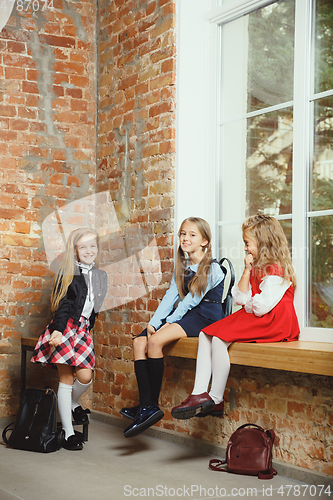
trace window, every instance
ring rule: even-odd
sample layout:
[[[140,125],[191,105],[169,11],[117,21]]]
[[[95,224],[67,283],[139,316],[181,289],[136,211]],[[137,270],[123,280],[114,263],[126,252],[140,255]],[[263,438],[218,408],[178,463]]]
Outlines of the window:
[[[240,240],[240,226],[245,217],[259,211],[276,217],[281,223],[287,235],[298,280],[295,302],[301,328],[301,339],[333,342],[333,54],[333,12],[331,0],[310,0],[244,1],[242,5],[229,0],[211,16],[210,21],[216,24],[219,34],[219,54],[217,58],[219,70],[218,138],[217,179],[218,218],[220,255],[227,256],[232,259],[239,274],[243,266],[243,246]]]

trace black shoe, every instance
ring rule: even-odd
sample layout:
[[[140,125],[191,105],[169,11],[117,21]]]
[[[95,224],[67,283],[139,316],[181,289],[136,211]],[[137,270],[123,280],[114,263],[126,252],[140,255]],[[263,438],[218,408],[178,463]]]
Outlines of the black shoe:
[[[132,420],[134,420],[136,416],[137,412],[140,407],[140,405],[135,405],[137,406],[127,408],[125,407],[121,409],[119,413],[123,416],[128,418]]]
[[[72,411],[72,415],[74,420],[76,424],[81,425],[79,424],[84,424],[89,423],[89,421],[88,414],[91,413],[89,409],[85,409],[85,411],[80,405],[73,410]]]
[[[85,442],[84,435],[83,433],[76,430],[74,430],[75,436],[83,443]]]
[[[150,406],[146,407],[139,408],[136,416],[133,422],[130,426],[125,429],[124,434],[125,437],[133,437],[138,435],[148,428],[156,423],[163,418],[164,414],[162,410],[160,409],[158,405],[155,404]]]
[[[62,443],[63,448],[64,448],[71,451],[82,450],[83,448],[83,444],[80,438],[75,434],[70,436],[69,436],[67,440],[65,438]]]

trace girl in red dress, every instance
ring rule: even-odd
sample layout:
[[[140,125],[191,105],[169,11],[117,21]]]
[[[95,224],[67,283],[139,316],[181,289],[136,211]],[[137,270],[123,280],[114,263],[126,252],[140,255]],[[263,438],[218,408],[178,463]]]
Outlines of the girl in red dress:
[[[209,415],[221,416],[223,411],[223,396],[230,369],[230,361],[227,349],[232,342],[272,342],[297,340],[300,330],[293,303],[296,280],[286,238],[281,226],[275,218],[263,215],[255,215],[247,219],[242,226],[245,249],[244,270],[239,283],[233,287],[232,293],[235,303],[243,308],[231,315],[206,327],[200,333],[196,369],[195,384],[192,393],[183,403],[172,410],[172,416],[179,419],[188,419],[196,415],[203,416]],[[212,377],[210,393],[208,393],[208,385]]]

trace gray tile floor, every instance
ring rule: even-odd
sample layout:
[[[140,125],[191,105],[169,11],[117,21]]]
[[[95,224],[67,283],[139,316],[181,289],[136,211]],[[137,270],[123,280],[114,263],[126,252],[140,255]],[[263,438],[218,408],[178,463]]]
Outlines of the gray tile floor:
[[[52,454],[40,454],[11,449],[0,443],[0,500],[115,500],[139,498],[185,499],[200,500],[228,498],[236,499],[249,498],[280,500],[301,498],[305,500],[333,498],[319,488],[278,476],[271,480],[262,481],[254,477],[218,473],[208,470],[209,456],[201,452],[143,434],[135,438],[125,439],[121,428],[130,422],[125,421],[118,427],[93,419],[89,426],[89,440],[82,451],[72,452],[62,449]]]

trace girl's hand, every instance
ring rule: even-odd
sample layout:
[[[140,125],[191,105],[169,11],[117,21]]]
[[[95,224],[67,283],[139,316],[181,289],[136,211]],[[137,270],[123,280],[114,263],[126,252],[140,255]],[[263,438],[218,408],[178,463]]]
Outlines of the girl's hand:
[[[253,258],[252,254],[248,253],[247,253],[244,259],[244,263],[245,265],[242,276],[238,284],[238,288],[240,291],[245,293],[249,290],[249,286],[252,267],[253,265]]]
[[[62,341],[62,332],[55,330],[54,330],[50,337],[49,342],[50,345],[54,347],[56,347],[60,345]]]
[[[147,339],[152,335],[154,334],[156,330],[155,329],[152,325],[148,324],[147,327]]]
[[[245,268],[250,271],[252,270],[253,260],[253,255],[249,253],[247,254],[246,255],[244,259],[245,267]]]

